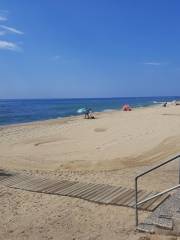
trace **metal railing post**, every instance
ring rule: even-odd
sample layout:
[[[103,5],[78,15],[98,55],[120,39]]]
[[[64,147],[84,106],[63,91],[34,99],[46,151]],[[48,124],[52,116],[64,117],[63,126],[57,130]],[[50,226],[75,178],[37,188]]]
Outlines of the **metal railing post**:
[[[179,185],[180,183],[180,157],[179,159]]]
[[[180,155],[176,155],[176,156],[168,160],[163,163],[161,163],[144,172],[143,172],[135,177],[135,217],[136,227],[138,226],[139,222],[138,207],[139,205],[144,203],[150,200],[155,198],[156,197],[160,196],[177,188],[180,188]],[[178,185],[161,192],[139,202],[138,201],[138,179],[143,176],[163,166],[177,159],[179,159],[179,165],[178,169],[179,175],[179,181]]]
[[[137,180],[138,182],[138,177],[136,177],[135,180],[135,214],[136,220],[135,218],[136,224],[136,228],[138,225],[138,194],[137,194],[138,192],[137,187],[138,189],[138,184]]]

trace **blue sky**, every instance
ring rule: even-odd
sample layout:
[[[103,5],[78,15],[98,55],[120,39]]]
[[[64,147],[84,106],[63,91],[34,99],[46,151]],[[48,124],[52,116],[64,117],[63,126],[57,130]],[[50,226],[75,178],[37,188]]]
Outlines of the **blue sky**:
[[[179,95],[180,83],[180,0],[174,0],[76,0],[26,0],[22,1],[16,0],[0,0],[0,98],[38,98],[99,97],[162,96]]]

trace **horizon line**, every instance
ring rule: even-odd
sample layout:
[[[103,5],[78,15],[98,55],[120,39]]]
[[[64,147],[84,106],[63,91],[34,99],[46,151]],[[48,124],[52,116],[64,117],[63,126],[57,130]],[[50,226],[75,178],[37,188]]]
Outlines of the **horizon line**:
[[[180,96],[176,95],[161,95],[157,96],[158,95],[154,96],[136,96],[120,97],[75,97],[69,98],[71,97],[67,98],[69,97],[62,98],[56,97],[48,97],[44,98],[46,97],[38,98],[0,98],[0,102],[2,100],[68,100],[73,99],[71,100],[76,99],[110,99],[127,98],[153,98],[168,97],[166,98],[175,97],[180,97]]]

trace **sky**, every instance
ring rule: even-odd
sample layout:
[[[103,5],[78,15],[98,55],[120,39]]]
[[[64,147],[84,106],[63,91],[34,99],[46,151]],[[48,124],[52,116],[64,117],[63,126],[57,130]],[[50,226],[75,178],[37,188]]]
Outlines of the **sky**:
[[[68,98],[103,97],[172,96],[179,96],[180,80],[180,0],[75,0],[22,0],[0,0],[0,98]]]

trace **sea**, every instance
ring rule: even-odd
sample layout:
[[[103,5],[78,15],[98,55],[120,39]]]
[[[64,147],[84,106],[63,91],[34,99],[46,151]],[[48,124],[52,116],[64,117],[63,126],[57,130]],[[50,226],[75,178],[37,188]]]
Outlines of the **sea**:
[[[6,125],[24,123],[32,122],[36,121],[54,119],[67,117],[72,116],[77,116],[83,114],[80,109],[85,108],[91,108],[95,112],[106,112],[116,110],[120,110],[124,104],[128,104],[134,108],[141,107],[145,107],[153,105],[161,104],[165,102],[171,102],[175,100],[180,101],[180,96],[175,96],[171,97],[131,97],[123,98],[125,97],[113,98],[100,98],[62,99],[0,99],[0,125]]]

